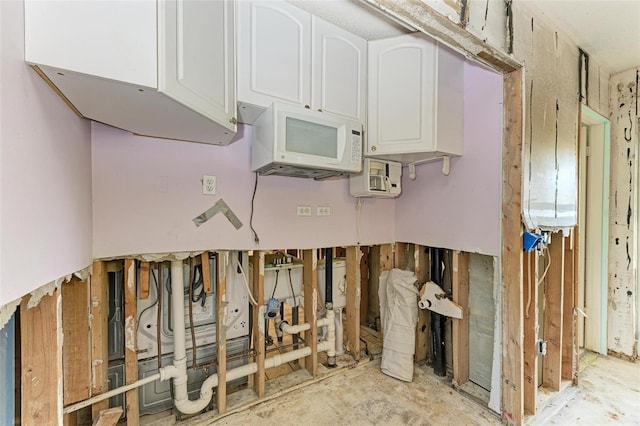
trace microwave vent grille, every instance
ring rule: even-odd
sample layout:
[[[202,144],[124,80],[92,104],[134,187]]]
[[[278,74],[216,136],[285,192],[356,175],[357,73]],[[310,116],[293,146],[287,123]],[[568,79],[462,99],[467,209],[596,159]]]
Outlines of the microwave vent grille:
[[[257,170],[258,173],[263,176],[274,175],[291,177],[312,178],[318,180],[334,177],[346,176],[348,174],[343,171],[330,170],[287,165],[279,164],[271,164]]]

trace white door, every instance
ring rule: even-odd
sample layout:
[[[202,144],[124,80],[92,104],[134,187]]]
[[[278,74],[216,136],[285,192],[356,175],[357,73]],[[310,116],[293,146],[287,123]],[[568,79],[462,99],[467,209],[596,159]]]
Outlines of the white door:
[[[313,29],[312,88],[312,108],[339,115],[358,121],[365,126],[365,109],[367,50],[367,41],[315,16],[312,21]]]
[[[235,117],[236,110],[234,53],[235,45],[234,18],[234,2],[230,0],[218,1],[183,0],[167,0],[159,2],[158,18],[159,22],[159,89],[170,97],[222,125],[233,132],[236,132]]]
[[[267,108],[275,100],[285,101],[310,107],[311,19],[310,14],[285,2],[239,1],[238,10],[238,101]]]
[[[586,316],[579,313],[578,320],[578,338],[580,347],[606,355],[606,324],[608,277],[608,219],[609,195],[609,121],[583,105],[580,137],[579,202],[579,250],[580,256],[578,268],[579,274],[578,301],[577,306]]]
[[[417,35],[410,34],[388,39],[369,42],[369,58],[368,125],[369,133],[367,155],[375,155],[430,151],[434,149],[434,113],[436,105],[437,47],[435,43]]]

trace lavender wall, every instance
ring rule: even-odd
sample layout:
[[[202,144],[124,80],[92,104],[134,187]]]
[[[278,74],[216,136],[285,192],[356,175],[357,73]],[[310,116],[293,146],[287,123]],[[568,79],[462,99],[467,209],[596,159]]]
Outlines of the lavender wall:
[[[451,171],[447,177],[441,173],[441,162],[427,163],[416,167],[417,180],[411,181],[404,169],[402,194],[395,204],[396,240],[438,247],[442,247],[497,256],[500,252],[500,214],[502,123],[502,77],[477,65],[465,62],[464,139],[464,155],[451,161]]]
[[[255,175],[249,170],[251,126],[242,126],[237,142],[225,147],[140,137],[95,122],[92,126],[92,155],[94,210],[94,258],[102,258],[134,254],[219,249],[251,249],[256,247],[249,226],[251,199]],[[356,199],[349,195],[347,180],[317,181],[297,178],[275,177],[260,177],[255,202],[254,227],[260,236],[260,249],[291,248],[309,248],[344,245],[385,243],[394,241],[394,200],[365,200],[360,215],[360,239],[357,235]],[[222,197],[245,225],[237,231],[221,213],[197,228],[191,220],[210,207]],[[216,175],[218,188],[216,196],[202,195],[202,175]],[[307,205],[313,208],[313,217],[298,217],[295,210],[297,205]],[[316,217],[317,206],[331,206],[331,217]]]
[[[83,268],[91,264],[91,162],[90,123],[78,118],[24,61],[24,28],[23,1],[0,1],[0,50],[1,54],[0,105],[0,305],[10,302],[55,279]]]

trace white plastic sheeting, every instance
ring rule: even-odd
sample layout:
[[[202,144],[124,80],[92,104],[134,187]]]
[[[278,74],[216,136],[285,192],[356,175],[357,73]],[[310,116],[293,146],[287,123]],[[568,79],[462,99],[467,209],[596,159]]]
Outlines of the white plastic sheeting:
[[[417,279],[413,272],[395,269],[381,273],[379,284],[380,313],[383,332],[383,347],[381,369],[384,374],[405,381],[412,382],[413,373],[415,346],[415,332],[418,319],[418,291],[414,285]]]

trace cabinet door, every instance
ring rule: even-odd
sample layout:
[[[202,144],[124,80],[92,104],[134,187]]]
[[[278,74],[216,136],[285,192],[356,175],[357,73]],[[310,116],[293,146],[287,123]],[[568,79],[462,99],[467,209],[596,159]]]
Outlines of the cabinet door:
[[[234,52],[235,44],[234,19],[234,0],[216,1],[186,0],[164,0],[159,2],[158,15],[159,61],[159,90],[174,99],[202,115],[215,121],[233,132],[236,130],[235,117],[236,110]]]
[[[366,97],[367,41],[317,17],[313,17],[312,99],[312,108],[351,118],[365,125]]]
[[[437,57],[436,44],[418,35],[405,35],[394,38],[369,42],[369,80],[368,127],[369,131],[367,151],[367,155],[397,154],[430,151],[434,149],[435,116],[436,98]]]
[[[238,100],[267,108],[274,100],[286,101],[302,105],[310,105],[310,95],[311,19],[310,14],[285,2],[243,1],[237,3],[239,8],[238,31]]]

